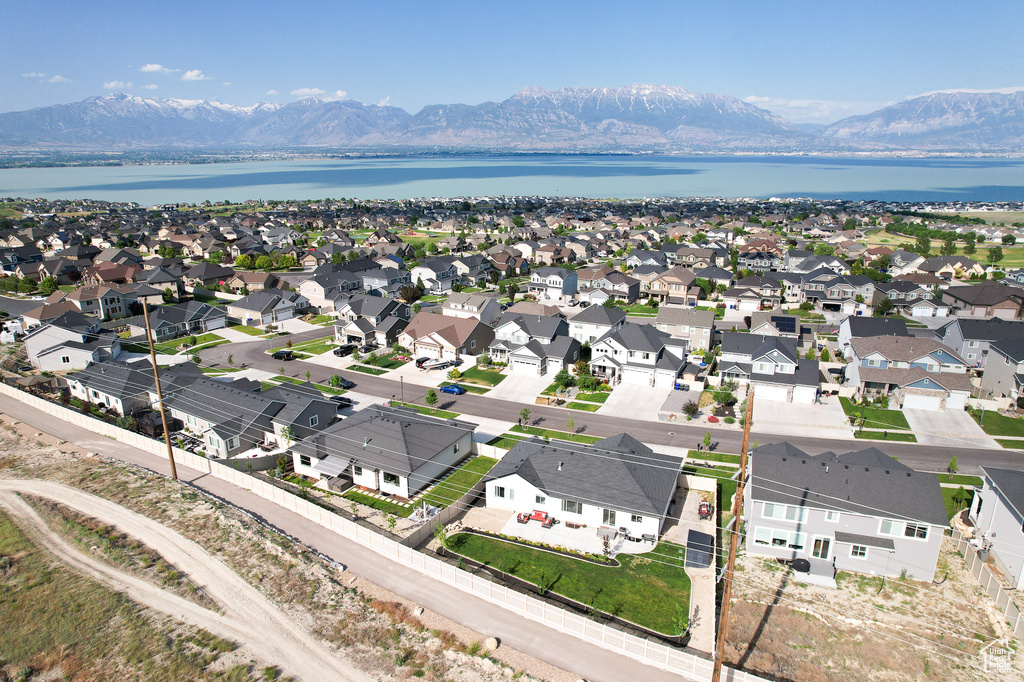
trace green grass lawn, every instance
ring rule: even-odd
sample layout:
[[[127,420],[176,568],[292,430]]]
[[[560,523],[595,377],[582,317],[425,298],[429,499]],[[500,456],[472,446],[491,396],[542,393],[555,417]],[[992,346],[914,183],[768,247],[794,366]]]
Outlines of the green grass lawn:
[[[1024,418],[1013,418],[1004,416],[995,411],[985,410],[983,418],[981,410],[970,410],[970,414],[986,433],[995,436],[1011,436],[1024,437]]]
[[[328,385],[310,382],[318,390],[324,393],[335,395],[342,395],[347,392],[343,389],[332,387]],[[304,379],[277,375],[272,377],[272,381],[283,383],[289,383],[297,385],[302,385],[308,382]]]
[[[975,492],[973,489],[964,487],[965,501],[959,504],[954,503],[953,498],[960,490],[956,488],[942,488],[942,493],[946,507],[947,519],[952,519],[955,513],[969,507],[972,503]]]
[[[321,325],[332,325],[336,320],[336,318],[330,315],[316,315],[308,321],[310,324]]]
[[[490,369],[484,370],[477,367],[471,367],[462,372],[458,381],[494,387],[506,379],[506,375],[497,370]]]
[[[575,402],[571,402],[566,406],[570,409],[585,411],[590,412],[596,412],[600,407],[600,405],[587,403]]]
[[[538,436],[543,438],[563,440],[581,443],[590,444],[597,442],[601,438],[580,434],[572,434],[567,432],[542,428],[516,425],[511,430],[515,432]]]
[[[611,394],[610,392],[599,392],[595,393],[581,393],[576,395],[574,399],[588,402],[601,403],[605,403],[608,398]]]
[[[620,554],[616,557],[623,565],[619,567],[601,566],[569,557],[506,542],[499,539],[461,533],[451,538],[453,551],[566,597],[635,623],[643,627],[672,636],[680,634],[680,626],[685,627],[689,611],[690,581],[682,567],[683,546],[661,542],[650,553],[637,555]]]
[[[1024,450],[1024,440],[997,439],[994,440],[996,440],[998,444],[1007,449]]]
[[[506,449],[510,449],[515,446],[516,443],[525,438],[526,437],[510,434],[506,434],[494,438],[487,442],[487,444],[498,448]]]
[[[432,416],[444,419],[453,419],[458,417],[461,415],[455,412],[424,406],[412,403],[398,403],[408,407],[409,407],[424,415]]]
[[[464,383],[460,379],[454,382],[446,381],[439,386],[439,388],[456,383],[466,390],[468,393],[479,394],[487,394],[490,389],[481,386],[477,386],[472,384]]]
[[[688,459],[695,459],[707,461],[720,462],[737,465],[740,465],[741,456],[727,453],[700,451],[694,450],[689,450],[687,455]]]
[[[855,430],[854,433],[855,438],[877,440],[905,442],[917,442],[914,434],[897,430],[893,431]]]
[[[395,504],[388,501],[369,496],[352,489],[342,494],[345,498],[366,506],[379,510],[385,513],[390,513],[403,518],[410,516],[415,509],[412,507],[407,507]]]
[[[956,485],[981,487],[984,483],[982,477],[962,475],[939,474],[939,480],[940,484],[952,484]]]
[[[236,324],[232,324],[227,327],[231,329],[251,336],[262,336],[265,332],[260,329],[243,325]]]
[[[407,360],[398,360],[388,356],[378,356],[373,366],[381,369],[388,370],[403,366],[409,361]],[[364,357],[364,363],[366,360]]]
[[[346,368],[347,369],[377,376],[385,374],[387,370],[377,368],[364,365],[354,364]]]
[[[443,507],[449,506],[459,499],[486,474],[499,460],[481,456],[477,456],[467,461],[443,481],[428,492],[421,500],[432,506]]]
[[[908,422],[901,411],[867,406],[863,408],[852,403],[848,398],[840,397],[840,401],[847,416],[860,418],[863,409],[865,428],[889,430],[895,429],[906,430],[910,429]]]

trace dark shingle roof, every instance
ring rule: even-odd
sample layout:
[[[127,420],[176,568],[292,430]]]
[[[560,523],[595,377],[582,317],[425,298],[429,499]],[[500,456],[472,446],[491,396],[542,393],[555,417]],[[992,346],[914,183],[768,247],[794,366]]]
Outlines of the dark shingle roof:
[[[1024,518],[1024,471],[1020,471],[989,467],[981,467],[984,474],[998,491],[1000,495],[1016,512],[1020,517]]]

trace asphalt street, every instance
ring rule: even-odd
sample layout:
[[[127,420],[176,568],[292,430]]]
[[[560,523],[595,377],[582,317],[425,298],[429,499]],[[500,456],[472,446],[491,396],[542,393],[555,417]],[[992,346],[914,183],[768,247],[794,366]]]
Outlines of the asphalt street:
[[[1016,469],[1024,468],[1024,456],[1015,451],[920,445],[912,443],[857,441],[758,433],[756,413],[750,439],[762,445],[785,440],[811,455],[829,451],[840,453],[875,446],[907,465],[922,471],[944,471],[951,458],[956,455],[961,473],[980,473],[979,466],[986,466]],[[283,364],[287,375],[303,378],[308,370],[313,381],[324,383],[336,373],[356,383],[359,392],[387,398],[404,393],[405,402],[423,402],[427,388],[409,384],[401,385],[399,381],[352,371],[336,370],[299,360],[282,363],[265,354],[267,349],[281,346],[284,341],[279,337],[273,339],[222,345],[199,352],[206,364],[226,364],[228,353],[232,353],[235,366],[253,367],[277,373]],[[707,428],[613,417],[572,411],[578,430],[586,434],[603,437],[625,432],[646,443],[695,449]],[[515,422],[523,404],[468,393],[461,396],[443,395],[437,406],[468,416],[478,416]],[[530,404],[531,419],[538,425],[562,430],[570,413],[564,409]],[[740,452],[742,434],[738,430],[711,430],[713,449]],[[288,336],[295,343],[331,335],[331,329],[317,329]]]

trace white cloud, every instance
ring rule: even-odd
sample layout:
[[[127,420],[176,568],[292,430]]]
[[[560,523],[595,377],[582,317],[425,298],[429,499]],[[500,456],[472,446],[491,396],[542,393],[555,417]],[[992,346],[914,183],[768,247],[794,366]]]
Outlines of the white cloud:
[[[125,89],[132,87],[132,83],[118,80],[114,80],[112,81],[108,81],[103,83],[103,88],[109,90]]]
[[[279,93],[277,90],[273,89],[269,90],[268,90],[266,94],[269,95],[278,95]]]
[[[162,73],[167,74],[180,71],[180,69],[173,69],[159,64],[149,63],[141,67],[139,71],[146,73]]]
[[[209,80],[213,77],[205,76],[200,69],[194,69],[186,72],[182,75],[181,80],[186,81],[198,81]]]
[[[378,101],[377,105],[382,107],[389,106],[390,96],[391,95],[388,95]]]
[[[44,78],[45,74],[38,72],[31,72],[29,73],[23,73],[21,77],[28,78]]]
[[[302,97],[322,95],[325,94],[324,90],[317,88],[302,88],[291,91],[290,95]]]
[[[155,90],[159,87],[155,84],[148,84],[143,86],[144,89],[149,90]]]
[[[52,83],[60,83],[71,82],[71,79],[59,75],[55,75],[47,79],[47,82]]]
[[[324,99],[329,101],[340,100],[347,98],[347,92],[342,90],[338,90],[333,93],[331,93],[325,96]]]
[[[742,99],[743,101],[771,112],[793,123],[812,123],[827,124],[849,116],[869,113],[893,102],[871,102],[807,99],[793,99],[751,95]]]

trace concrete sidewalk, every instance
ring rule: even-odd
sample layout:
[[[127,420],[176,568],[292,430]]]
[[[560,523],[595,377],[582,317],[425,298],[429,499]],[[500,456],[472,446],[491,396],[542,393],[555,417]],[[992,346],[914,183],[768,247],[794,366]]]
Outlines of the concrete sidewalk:
[[[679,682],[681,676],[646,665],[519,616],[505,609],[395,563],[366,548],[305,519],[299,515],[227,482],[179,465],[179,478],[257,514],[282,530],[337,561],[346,564],[352,573],[455,621],[485,636],[497,636],[506,645],[595,682],[617,682],[621,680],[649,680],[653,682]],[[5,413],[38,429],[102,455],[141,466],[169,476],[169,464],[164,460],[67,422],[57,422],[53,418],[10,397],[0,395],[0,409]]]

